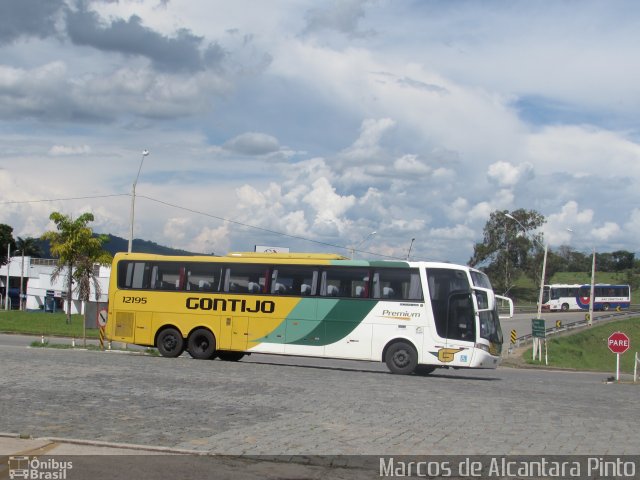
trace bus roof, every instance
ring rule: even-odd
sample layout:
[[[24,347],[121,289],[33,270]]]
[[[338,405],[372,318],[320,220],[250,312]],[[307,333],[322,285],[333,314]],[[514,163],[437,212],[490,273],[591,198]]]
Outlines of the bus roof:
[[[317,260],[349,260],[349,258],[341,255],[335,254],[307,253],[278,253],[256,252],[230,252],[225,257],[258,259],[294,259]]]

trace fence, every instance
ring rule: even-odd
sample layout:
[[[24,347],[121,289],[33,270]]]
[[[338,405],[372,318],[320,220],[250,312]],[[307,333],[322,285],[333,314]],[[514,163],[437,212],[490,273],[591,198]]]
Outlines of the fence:
[[[558,326],[547,328],[545,330],[546,337],[573,329],[582,327],[588,325],[588,320],[586,318],[572,323],[562,324]],[[640,310],[626,310],[622,312],[614,312],[604,315],[600,315],[592,320],[594,324],[604,320],[609,320],[616,317],[622,317],[640,314]],[[515,346],[518,347],[523,343],[530,342],[533,338],[531,332],[530,334],[526,334],[516,338],[515,342]]]

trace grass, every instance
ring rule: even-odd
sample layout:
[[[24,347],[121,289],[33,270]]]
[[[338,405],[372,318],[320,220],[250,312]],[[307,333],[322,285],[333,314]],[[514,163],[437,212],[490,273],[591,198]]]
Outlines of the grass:
[[[9,333],[17,333],[43,335],[53,335],[73,337],[79,338],[83,336],[83,315],[71,315],[71,324],[66,323],[66,314],[62,313],[26,312],[8,310],[4,310],[0,312],[0,332]],[[86,328],[86,338],[99,338],[99,332],[97,328]]]
[[[575,334],[558,337],[551,337],[547,342],[549,366],[581,370],[609,372],[614,373],[616,366],[616,355],[611,352],[607,345],[607,340],[611,333],[618,331],[624,332],[630,339],[631,348],[620,356],[620,372],[633,373],[635,353],[640,351],[640,316],[628,319],[622,320],[591,327]],[[532,349],[530,348],[523,354],[523,358],[526,363],[540,365],[539,361],[533,362],[532,357]]]

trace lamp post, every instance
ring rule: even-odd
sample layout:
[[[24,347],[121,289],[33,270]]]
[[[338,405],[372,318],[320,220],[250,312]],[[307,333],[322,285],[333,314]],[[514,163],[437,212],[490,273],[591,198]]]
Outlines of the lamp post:
[[[135,196],[135,192],[138,179],[142,168],[143,162],[145,157],[149,155],[149,151],[146,149],[142,151],[142,155],[140,165],[135,179],[133,183],[132,190],[131,210],[130,215],[130,233],[128,247],[128,252],[131,253],[132,251],[133,234],[134,226]]]
[[[377,234],[377,231],[372,231],[362,240],[355,246],[351,248],[351,258],[353,261],[354,257],[355,251],[364,243],[371,237]]]
[[[589,317],[587,322],[588,326],[592,326],[593,319],[594,303],[595,297],[594,293],[595,287],[595,277],[596,259],[596,255],[595,248],[594,246],[593,251],[592,267],[591,278],[590,293],[589,310]]]
[[[5,310],[9,310],[9,291],[10,269],[11,260],[10,253],[10,245],[8,242],[7,249],[7,270],[5,288]]]
[[[23,292],[24,270],[24,248],[20,251],[21,253],[21,270],[20,279],[19,300],[19,310],[22,311],[24,310],[23,305]]]
[[[542,245],[536,238],[532,236],[532,240],[540,245],[544,249],[544,253],[542,271],[540,285],[539,297],[537,309],[537,319],[542,319],[541,314],[543,297],[544,287],[544,283],[546,271],[547,256],[548,252],[548,247],[546,244]],[[503,214],[508,218],[516,222],[523,230],[526,234],[526,228],[514,217],[508,213]]]
[[[593,247],[592,254],[592,262],[591,279],[590,290],[589,309],[587,323],[588,326],[592,326],[593,318],[593,312],[595,296],[595,280],[596,258],[596,254],[595,247]],[[565,229],[572,234],[573,230],[570,228]]]
[[[413,244],[415,240],[415,238],[412,238],[410,244],[406,258],[407,262],[408,261],[410,260],[410,256]]]

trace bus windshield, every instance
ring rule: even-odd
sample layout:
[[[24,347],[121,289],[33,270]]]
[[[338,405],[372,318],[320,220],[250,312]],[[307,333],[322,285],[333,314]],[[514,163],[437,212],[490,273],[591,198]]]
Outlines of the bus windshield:
[[[488,291],[476,289],[474,291],[478,305],[480,329],[479,337],[496,344],[502,344],[503,339],[496,302],[494,302],[492,309],[489,300]]]

